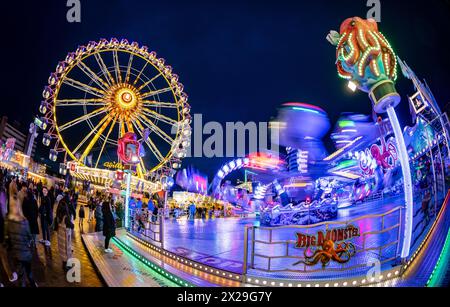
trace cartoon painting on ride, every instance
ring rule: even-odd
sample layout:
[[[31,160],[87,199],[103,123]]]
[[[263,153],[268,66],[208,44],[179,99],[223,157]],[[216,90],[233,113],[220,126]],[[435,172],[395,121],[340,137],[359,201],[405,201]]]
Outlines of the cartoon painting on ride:
[[[350,225],[347,227],[339,229],[328,230],[325,235],[322,231],[318,232],[317,236],[312,236],[299,233],[296,234],[297,238],[296,248],[304,249],[304,260],[301,260],[293,264],[293,266],[304,264],[308,266],[313,266],[320,262],[323,268],[327,266],[333,261],[342,264],[348,263],[356,253],[355,245],[350,240],[354,237],[360,237],[359,228]]]
[[[359,165],[363,174],[366,176],[370,176],[374,175],[375,170],[379,167],[384,171],[390,170],[394,168],[398,159],[397,151],[393,141],[391,139],[387,144],[383,140],[381,146],[374,144],[368,149],[364,151],[359,153]]]

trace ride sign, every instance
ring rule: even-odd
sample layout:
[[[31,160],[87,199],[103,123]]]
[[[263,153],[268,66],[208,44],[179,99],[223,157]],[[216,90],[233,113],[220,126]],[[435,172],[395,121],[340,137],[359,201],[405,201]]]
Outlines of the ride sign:
[[[330,240],[334,242],[341,242],[350,239],[354,237],[360,237],[360,232],[359,228],[352,225],[343,228],[339,228],[327,230],[325,234],[323,231],[318,231],[316,235],[311,235],[299,233],[296,233],[297,239],[296,243],[295,248],[307,248],[311,246],[322,246],[326,241]]]
[[[305,234],[297,233],[297,241],[295,247],[298,248],[304,248],[304,260],[300,260],[292,265],[304,264],[308,266],[313,266],[320,262],[324,268],[326,266],[332,261],[342,264],[349,262],[352,257],[356,254],[356,249],[352,242],[345,241],[355,237],[360,237],[360,229],[352,225],[345,227],[328,230],[326,232],[320,231],[314,236]],[[307,254],[312,247],[317,247],[312,254]],[[337,242],[341,242],[336,245]]]

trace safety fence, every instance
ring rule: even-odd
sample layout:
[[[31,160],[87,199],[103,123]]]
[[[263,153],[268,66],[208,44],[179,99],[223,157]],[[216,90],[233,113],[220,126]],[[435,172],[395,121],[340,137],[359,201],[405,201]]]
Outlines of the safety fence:
[[[128,231],[135,235],[137,235],[150,243],[160,246],[162,241],[162,228],[160,222],[161,218],[160,214],[156,215],[152,215],[154,214],[145,209],[129,209],[129,224]]]
[[[335,272],[356,271],[367,271],[374,262],[382,265],[389,262],[395,262],[399,255],[400,239],[402,220],[402,207],[397,207],[384,213],[363,216],[343,222],[324,222],[319,224],[306,226],[292,226],[268,227],[246,226],[244,237],[244,274],[253,273],[277,273],[273,276],[289,278],[307,273],[309,277],[313,277],[313,273],[317,273],[317,277],[331,275]],[[319,245],[334,238],[332,245],[325,247]],[[354,231],[358,229],[350,235],[349,231]]]

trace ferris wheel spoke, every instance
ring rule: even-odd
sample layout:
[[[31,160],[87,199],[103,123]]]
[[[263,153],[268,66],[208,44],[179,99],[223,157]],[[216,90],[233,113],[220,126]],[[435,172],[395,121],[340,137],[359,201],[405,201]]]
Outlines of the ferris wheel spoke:
[[[121,73],[118,56],[117,50],[114,50],[113,53],[114,68],[116,80],[117,83],[122,83],[122,78]]]
[[[141,97],[143,99],[157,95],[172,91],[172,89],[171,87],[167,87],[165,88],[153,91],[150,91],[142,94]]]
[[[109,129],[108,134],[107,132],[106,138],[105,138],[98,156],[95,166],[95,168],[98,168],[98,165],[103,153],[105,147],[116,123],[117,121],[117,115],[116,115],[113,120],[113,122]]]
[[[137,85],[136,84],[140,79],[140,77],[147,66],[148,64],[148,62],[145,62],[144,66],[142,68],[136,77],[136,78],[133,83],[133,85]]]
[[[76,80],[66,77],[63,82],[63,83],[75,88],[76,88],[84,92],[90,93],[90,94],[95,96],[101,98],[106,94],[104,91],[94,87],[88,85]]]
[[[164,156],[161,153],[157,147],[150,138],[149,138],[145,140],[145,142],[151,151],[154,156],[156,157],[159,162],[161,162],[164,160]],[[139,121],[132,122],[137,126],[137,129],[142,136],[144,133],[143,131],[145,130],[143,126]]]
[[[86,142],[90,139],[93,134],[97,132],[97,128],[98,129],[110,118],[109,116],[105,116],[94,128],[89,131],[89,132],[85,137],[77,146],[73,151],[73,155],[75,156],[76,154]],[[78,160],[82,160],[81,158]]]
[[[97,98],[99,99],[59,99],[55,101],[55,103],[57,107],[61,106],[105,106],[109,103],[105,102],[103,99]]]
[[[102,135],[113,119],[111,116],[106,116],[106,121],[98,128],[99,127],[100,123],[97,126],[95,130],[99,129],[98,130],[95,134],[93,138],[91,140],[81,156],[80,160],[83,161],[86,156],[92,151],[92,149]]]
[[[101,78],[94,72],[82,61],[80,61],[77,65],[77,67],[81,70],[96,84],[104,91],[107,91],[109,85]]]
[[[162,130],[152,121],[145,116],[141,116],[141,120],[142,119],[147,123],[149,124],[149,128],[158,135],[158,136],[169,144],[172,145],[174,141],[173,139]]]
[[[138,91],[140,91],[146,87],[162,75],[161,71],[160,73],[159,73],[147,81],[142,84],[138,89]]]
[[[150,107],[154,107],[171,108],[178,108],[178,107],[177,103],[167,102],[163,102],[151,100],[143,100],[142,102],[145,106]]]
[[[134,57],[132,53],[130,53],[129,61],[127,67],[126,75],[125,79],[125,83],[127,83],[128,85],[130,77],[131,73],[131,69],[133,60],[133,56]]]
[[[144,114],[155,119],[163,122],[169,125],[176,125],[178,122],[175,120],[159,113],[153,110],[143,107],[142,110]]]
[[[107,82],[110,86],[114,84],[115,84],[115,82],[112,76],[104,62],[102,57],[100,53],[95,53],[94,56],[97,62],[97,63],[101,70],[103,75]]]
[[[122,137],[125,133],[125,124],[123,119],[120,119],[119,126],[119,138]]]
[[[88,120],[94,117],[102,114],[106,112],[107,110],[107,108],[106,107],[102,107],[84,115],[77,118],[71,121],[60,126],[59,127],[59,131],[61,132],[71,127],[80,123]]]

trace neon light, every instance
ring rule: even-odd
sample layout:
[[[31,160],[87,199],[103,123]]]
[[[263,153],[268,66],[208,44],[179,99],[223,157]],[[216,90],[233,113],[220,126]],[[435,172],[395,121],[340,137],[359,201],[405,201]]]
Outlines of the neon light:
[[[318,111],[304,108],[300,107],[294,107],[293,109],[298,111],[302,111],[316,114],[321,114]]]
[[[409,158],[405,143],[400,125],[395,111],[392,106],[386,109],[393,129],[399,153],[399,158],[401,165],[403,176],[404,182],[405,204],[406,208],[405,213],[405,219],[404,236],[402,249],[401,253],[401,257],[404,258],[409,257],[411,241],[413,224],[413,196],[411,176],[411,172],[409,162]]]
[[[284,106],[299,107],[308,109],[312,109],[317,111],[321,113],[327,113],[324,110],[317,106],[305,103],[291,102],[290,103],[286,103],[282,105]]]
[[[136,252],[131,248],[120,240],[114,237],[113,240],[117,245],[119,248],[126,251],[132,255],[137,259],[143,263],[148,267],[163,277],[166,278],[170,279],[171,282],[175,283],[180,286],[185,287],[194,287],[194,285],[189,283],[173,274],[169,273],[165,270],[156,265],[140,254]]]
[[[131,173],[127,171],[126,187],[125,202],[125,228],[128,228],[129,226],[129,203],[131,191],[131,183],[132,175]]]
[[[448,266],[448,261],[446,261],[450,252],[450,231],[449,229],[444,245],[435,267],[432,272],[426,286],[429,287],[435,287],[439,286],[439,277],[444,276],[447,270]]]
[[[338,122],[339,127],[342,128],[351,127],[355,127],[355,123],[352,121],[346,120],[342,120]]]

